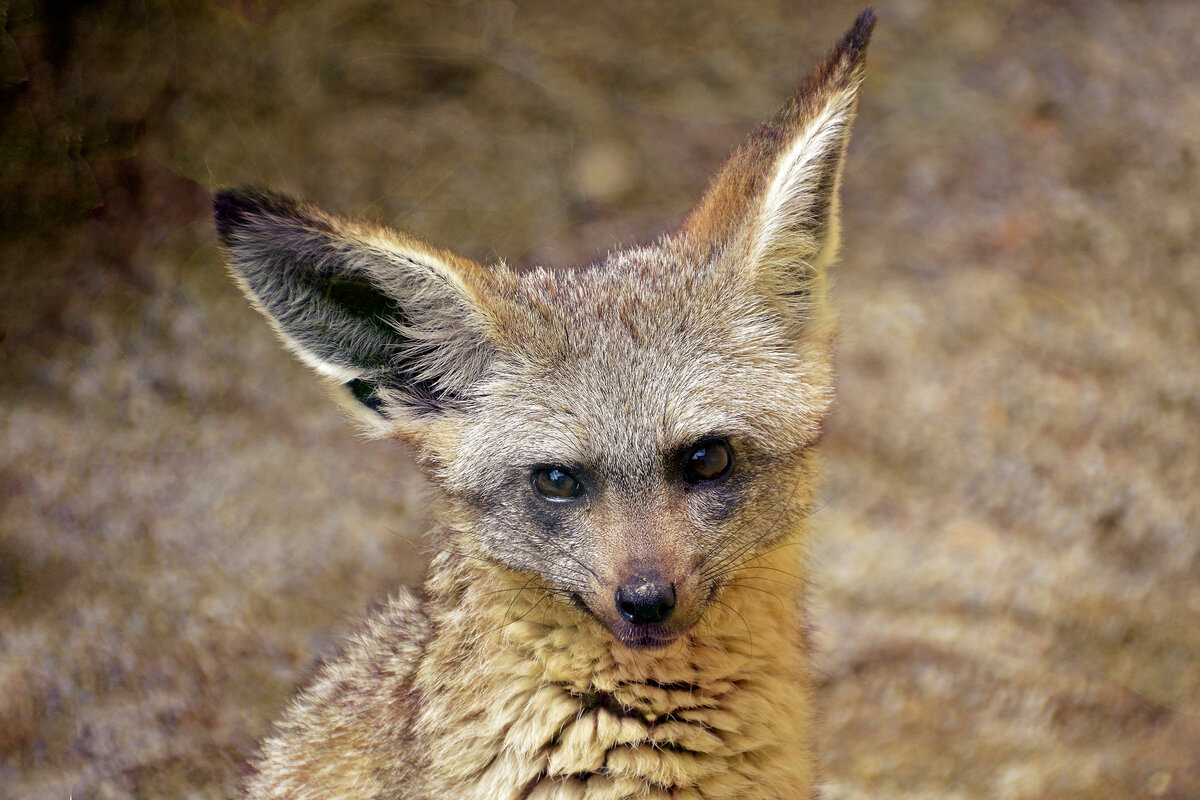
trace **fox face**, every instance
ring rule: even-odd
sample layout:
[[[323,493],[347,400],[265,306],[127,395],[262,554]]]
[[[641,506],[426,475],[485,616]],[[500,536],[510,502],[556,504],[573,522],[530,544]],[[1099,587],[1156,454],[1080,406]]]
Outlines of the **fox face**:
[[[627,249],[580,268],[516,270],[501,263],[488,267],[389,229],[348,221],[278,195],[252,191],[221,191],[214,202],[218,229],[235,279],[298,357],[336,384],[368,434],[411,442],[443,500],[443,522],[455,550],[523,576],[529,585],[599,621],[619,642],[634,648],[665,647],[694,627],[744,566],[774,546],[812,506],[812,448],[833,399],[826,270],[837,250],[837,189],[873,17],[867,12],[788,103],[734,153],[680,227],[651,244]]]
[[[499,341],[484,404],[463,420],[462,441],[441,468],[440,483],[471,511],[472,537],[488,555],[519,571],[537,574],[541,584],[600,619],[622,642],[637,646],[664,645],[694,624],[732,566],[760,546],[768,546],[801,477],[795,474],[831,400],[828,359],[801,359],[787,319],[737,263],[725,262],[719,253],[681,252],[673,241],[614,256],[605,262],[573,273],[538,271],[511,276],[501,295],[511,315],[499,327],[519,334]],[[746,524],[758,514],[764,526]]]

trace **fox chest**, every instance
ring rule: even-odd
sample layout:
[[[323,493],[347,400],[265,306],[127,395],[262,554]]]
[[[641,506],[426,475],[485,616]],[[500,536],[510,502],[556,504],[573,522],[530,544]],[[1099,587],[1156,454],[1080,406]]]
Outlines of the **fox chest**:
[[[798,723],[807,715],[801,704],[767,703],[753,685],[727,682],[704,688],[687,684],[627,684],[608,691],[575,692],[561,685],[545,685],[492,702],[489,707],[471,703],[458,706],[469,717],[443,729],[452,735],[437,750],[433,771],[446,795],[493,800],[623,800],[627,798],[731,798],[807,798],[811,766]]]

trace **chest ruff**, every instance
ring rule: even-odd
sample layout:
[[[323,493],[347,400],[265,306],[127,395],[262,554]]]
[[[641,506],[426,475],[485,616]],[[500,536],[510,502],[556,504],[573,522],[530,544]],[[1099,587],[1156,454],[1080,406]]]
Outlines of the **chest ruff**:
[[[627,798],[737,798],[741,800],[805,797],[813,779],[811,680],[803,666],[805,645],[798,598],[752,602],[735,589],[726,593],[696,628],[662,651],[638,651],[619,645],[595,623],[566,608],[535,606],[538,600],[516,601],[486,640],[488,645],[465,652],[430,651],[414,682],[424,697],[437,699],[422,705],[414,728],[430,736],[429,795],[496,800],[623,800]],[[472,592],[490,591],[474,581]]]

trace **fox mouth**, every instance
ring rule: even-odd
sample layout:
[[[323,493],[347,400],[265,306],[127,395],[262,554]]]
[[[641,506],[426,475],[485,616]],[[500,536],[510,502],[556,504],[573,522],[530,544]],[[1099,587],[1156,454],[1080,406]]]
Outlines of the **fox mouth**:
[[[651,650],[664,648],[674,643],[692,628],[691,624],[681,628],[673,628],[660,624],[632,624],[622,620],[608,621],[594,611],[579,593],[573,593],[571,597],[572,604],[605,627],[618,642],[632,649],[643,650]]]
[[[665,648],[677,641],[686,630],[671,630],[659,625],[652,626],[624,626],[625,630],[613,630],[614,636],[623,644],[633,649],[648,650]]]

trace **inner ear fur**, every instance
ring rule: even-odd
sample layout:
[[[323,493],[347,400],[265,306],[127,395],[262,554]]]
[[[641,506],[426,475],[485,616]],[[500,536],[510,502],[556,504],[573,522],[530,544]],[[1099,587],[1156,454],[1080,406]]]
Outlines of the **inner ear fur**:
[[[838,193],[843,161],[856,108],[857,95],[864,76],[866,50],[876,17],[869,7],[785,104],[734,151],[680,227],[684,238],[709,250],[734,269],[748,272],[765,293],[787,307],[788,316],[798,324],[817,315],[824,295],[825,267],[836,255],[838,244]]]
[[[471,261],[394,231],[351,222],[266,190],[229,190],[218,192],[213,202],[216,225],[234,279],[298,357],[321,374],[344,385],[362,408],[366,422],[382,428],[389,422],[458,408],[482,378],[492,357],[478,288],[483,268]]]

